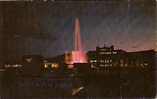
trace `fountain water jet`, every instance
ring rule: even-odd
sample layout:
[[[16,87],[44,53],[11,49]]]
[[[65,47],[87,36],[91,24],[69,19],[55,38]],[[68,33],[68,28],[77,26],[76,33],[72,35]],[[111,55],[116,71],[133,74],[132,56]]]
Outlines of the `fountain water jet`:
[[[73,68],[73,64],[76,63],[87,63],[87,57],[84,51],[83,50],[81,39],[80,32],[80,26],[79,19],[77,18],[75,19],[75,23],[74,38],[74,50],[72,52],[68,53],[65,54],[65,63],[68,64],[69,64],[69,68]]]

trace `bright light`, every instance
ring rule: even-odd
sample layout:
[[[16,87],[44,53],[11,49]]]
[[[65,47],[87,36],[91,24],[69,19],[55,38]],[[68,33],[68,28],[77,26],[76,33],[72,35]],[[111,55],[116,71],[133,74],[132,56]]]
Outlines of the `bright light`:
[[[7,68],[11,67],[15,68],[22,67],[22,65],[20,64],[5,64],[4,67]]]
[[[27,58],[26,60],[29,64],[32,60],[32,58]]]
[[[52,65],[51,63],[51,68],[58,68],[60,66],[58,64],[54,63]]]
[[[98,60],[92,60],[89,62],[94,63],[98,62],[96,61]]]
[[[44,66],[44,68],[48,68],[49,67],[54,68],[58,68],[59,66],[59,64],[55,63],[45,63]]]
[[[48,68],[48,65],[46,64],[44,64],[44,68]]]
[[[83,49],[82,46],[81,40],[80,29],[80,25],[78,17],[77,19],[76,17],[75,24],[74,39],[75,40],[74,43],[74,50],[72,52],[68,53],[65,54],[65,63],[69,65],[69,66],[67,67],[72,68],[74,67],[72,65],[75,63],[87,63],[87,58],[86,54],[81,50]]]

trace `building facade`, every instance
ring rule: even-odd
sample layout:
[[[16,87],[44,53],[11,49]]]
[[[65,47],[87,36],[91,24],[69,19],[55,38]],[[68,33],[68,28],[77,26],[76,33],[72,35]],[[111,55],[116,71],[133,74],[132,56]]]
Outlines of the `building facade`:
[[[96,47],[96,50],[94,51],[90,51],[87,53],[88,57],[88,60],[91,65],[91,68],[96,68],[102,70],[106,70],[106,71],[110,68],[124,67],[127,68],[154,68],[155,66],[155,52],[154,50],[150,50],[134,52],[127,52],[123,50],[119,49],[118,50],[114,49],[114,46],[107,47],[105,46],[103,47]]]

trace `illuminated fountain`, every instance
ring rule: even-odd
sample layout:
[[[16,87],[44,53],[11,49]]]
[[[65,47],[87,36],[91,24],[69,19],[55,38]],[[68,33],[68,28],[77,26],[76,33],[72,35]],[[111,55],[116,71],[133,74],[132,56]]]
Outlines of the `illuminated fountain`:
[[[80,30],[80,26],[79,19],[77,18],[75,19],[75,23],[74,38],[74,50],[72,52],[68,53],[65,54],[65,63],[69,65],[68,66],[69,68],[73,68],[73,64],[76,63],[87,63],[87,58],[86,54],[83,50],[82,44],[81,41]]]

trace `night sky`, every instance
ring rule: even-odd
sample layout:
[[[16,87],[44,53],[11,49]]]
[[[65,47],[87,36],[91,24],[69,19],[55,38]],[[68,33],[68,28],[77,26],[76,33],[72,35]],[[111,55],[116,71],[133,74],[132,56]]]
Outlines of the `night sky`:
[[[59,55],[72,50],[73,48],[74,22],[76,17],[80,18],[82,40],[85,51],[94,50],[98,46],[102,46],[105,44],[109,46],[114,45],[116,49],[123,49],[127,51],[135,51],[151,49],[155,49],[155,40],[156,22],[155,15],[156,9],[154,0],[106,0],[102,1],[79,1],[75,2],[69,1],[70,2],[65,1],[31,2],[6,2],[0,3],[1,11],[1,18],[3,27],[0,31],[1,37],[1,45],[3,45],[0,52],[10,58],[20,57],[27,54],[40,54],[46,57],[50,57],[52,56]]]

